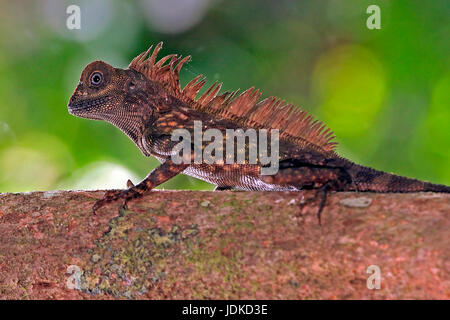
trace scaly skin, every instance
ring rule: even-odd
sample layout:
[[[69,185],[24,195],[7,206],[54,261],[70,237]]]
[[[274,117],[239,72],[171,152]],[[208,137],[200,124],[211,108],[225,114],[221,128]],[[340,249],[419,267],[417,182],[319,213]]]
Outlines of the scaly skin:
[[[282,103],[278,106],[278,100],[256,103],[259,97],[259,91],[248,90],[238,98],[231,99],[227,102],[213,90],[214,85],[199,99],[194,99],[196,93],[204,83],[196,79],[183,90],[178,87],[178,73],[181,65],[189,59],[180,60],[172,57],[168,65],[155,63],[156,52],[161,48],[159,44],[148,61],[141,55],[135,58],[128,69],[118,69],[100,61],[91,62],[83,71],[78,85],[69,101],[68,108],[70,113],[80,117],[107,121],[126,133],[146,156],[155,156],[162,164],[151,172],[143,181],[136,185],[128,182],[128,189],[118,192],[109,192],[93,206],[94,211],[112,201],[122,199],[126,202],[144,194],[180,173],[184,173],[216,185],[216,190],[236,189],[247,190],[281,190],[298,191],[306,189],[316,189],[321,199],[318,213],[320,222],[320,213],[325,203],[327,191],[417,192],[421,191],[450,192],[450,187],[398,176],[358,165],[339,156],[332,150],[334,143],[328,141],[330,134],[308,119],[302,114],[297,113],[283,124],[283,115],[275,116],[282,112],[289,113]],[[225,134],[226,129],[265,129],[264,122],[271,128],[284,128],[279,141],[279,171],[274,175],[260,175],[261,164],[227,164],[223,163],[207,164],[175,164],[171,159],[174,143],[170,138],[174,129],[183,128],[193,132],[195,120],[202,121],[204,130],[214,128]],[[247,141],[245,147],[246,155],[253,146]],[[262,106],[256,114],[255,107]]]

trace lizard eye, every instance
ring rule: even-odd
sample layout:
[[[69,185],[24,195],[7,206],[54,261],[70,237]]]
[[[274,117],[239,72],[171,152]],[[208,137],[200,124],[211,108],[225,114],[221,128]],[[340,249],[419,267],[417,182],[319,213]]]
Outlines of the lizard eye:
[[[101,72],[95,71],[97,72],[92,73],[92,75],[90,77],[90,83],[95,86],[99,86],[103,81],[103,76]]]

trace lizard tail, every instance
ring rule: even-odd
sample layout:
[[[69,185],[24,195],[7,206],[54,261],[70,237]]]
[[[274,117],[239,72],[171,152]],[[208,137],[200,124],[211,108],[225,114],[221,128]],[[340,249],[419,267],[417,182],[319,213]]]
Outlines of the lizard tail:
[[[353,182],[353,188],[355,188],[359,191],[378,192],[395,192],[402,193],[419,192],[423,191],[428,192],[433,192],[450,193],[450,187],[448,186],[430,183],[425,181],[418,180],[392,174],[380,171],[370,168],[354,164],[352,167],[347,169],[347,171],[351,177]]]

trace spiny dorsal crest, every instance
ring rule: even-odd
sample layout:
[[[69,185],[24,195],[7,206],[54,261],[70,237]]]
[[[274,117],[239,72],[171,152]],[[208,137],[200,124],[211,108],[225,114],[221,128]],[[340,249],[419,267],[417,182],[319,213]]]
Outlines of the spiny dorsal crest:
[[[197,94],[206,82],[205,78],[201,75],[194,77],[182,90],[179,83],[179,73],[183,65],[191,59],[190,55],[182,59],[175,54],[167,55],[156,62],[157,53],[162,49],[162,42],[159,42],[149,57],[152,46],[146,51],[140,54],[131,61],[129,68],[144,74],[148,79],[160,83],[168,92],[195,109],[216,115],[221,118],[234,121],[244,126],[256,128],[279,129],[280,137],[303,147],[308,146],[332,153],[337,144],[331,140],[335,137],[332,131],[304,111],[278,98],[272,96],[260,101],[261,92],[253,87],[248,89],[236,97],[238,90],[231,92],[226,92],[218,95],[222,85],[216,82],[196,100]]]

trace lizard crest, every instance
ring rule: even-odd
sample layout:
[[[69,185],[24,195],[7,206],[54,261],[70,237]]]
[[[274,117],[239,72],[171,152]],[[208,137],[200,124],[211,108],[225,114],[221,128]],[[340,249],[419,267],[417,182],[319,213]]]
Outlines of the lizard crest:
[[[239,90],[219,94],[222,84],[216,82],[197,99],[196,96],[207,80],[201,75],[194,77],[182,90],[179,81],[179,73],[184,64],[192,59],[188,56],[183,58],[174,54],[168,55],[157,61],[157,55],[162,47],[162,41],[156,45],[155,49],[151,52],[153,46],[133,59],[128,68],[140,72],[149,80],[160,83],[168,92],[185,103],[192,108],[236,122],[245,127],[276,129],[280,130],[280,138],[285,139],[301,147],[308,146],[325,152],[333,154],[337,143],[331,140],[335,137],[333,132],[306,112],[274,96],[259,101],[261,94],[259,90],[252,87],[237,96]]]

